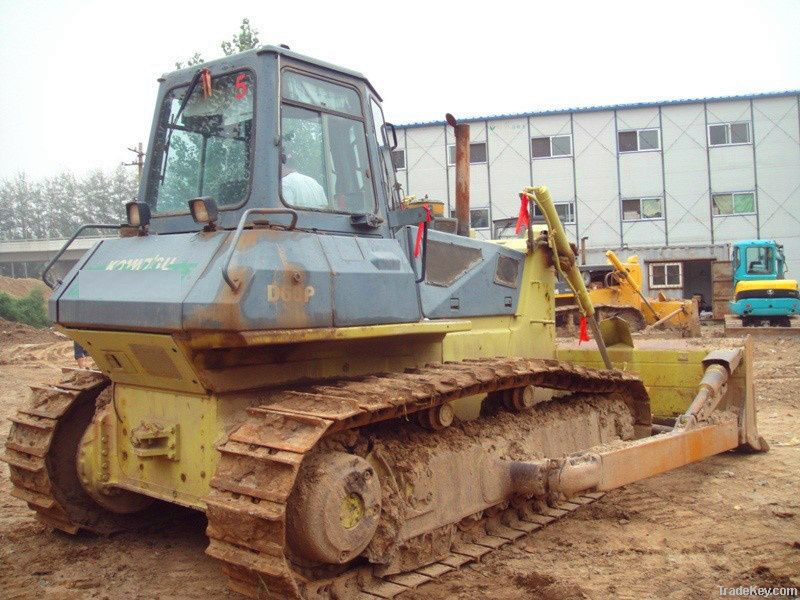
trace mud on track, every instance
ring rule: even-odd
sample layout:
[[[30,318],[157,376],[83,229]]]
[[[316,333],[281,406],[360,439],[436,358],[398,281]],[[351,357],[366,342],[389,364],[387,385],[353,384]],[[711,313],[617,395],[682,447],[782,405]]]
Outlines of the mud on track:
[[[701,599],[719,597],[718,586],[758,585],[772,587],[800,586],[800,339],[756,342],[756,379],[760,431],[773,447],[769,453],[758,455],[728,454],[612,492],[595,504],[484,559],[483,563],[443,577],[441,581],[404,596],[416,600],[466,599],[569,598],[642,598]],[[205,517],[190,511],[182,512],[170,525],[106,538],[87,536],[72,537],[52,532],[36,522],[24,503],[9,496],[8,467],[0,464],[0,599],[202,598],[232,598],[215,562],[205,555]],[[42,333],[15,335],[0,336],[0,441],[9,433],[9,418],[28,395],[27,385],[58,378],[58,365],[71,365],[71,344]],[[719,336],[717,328],[704,328],[707,336]]]

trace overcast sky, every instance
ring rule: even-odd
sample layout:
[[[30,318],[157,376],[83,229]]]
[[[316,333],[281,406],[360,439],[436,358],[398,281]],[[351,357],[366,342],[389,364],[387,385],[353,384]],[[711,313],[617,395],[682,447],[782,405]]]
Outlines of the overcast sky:
[[[603,104],[754,93],[800,88],[800,0],[704,1],[613,1],[444,2],[407,0],[402,2],[222,1],[0,0],[0,180],[21,171],[41,177],[67,168],[79,172],[95,167],[110,168],[131,157],[124,147],[147,140],[159,75],[199,50],[207,60],[220,56],[219,41],[232,37],[243,17],[249,17],[263,43],[286,43],[296,51],[364,72],[384,97],[387,119],[396,123],[442,119],[446,111],[462,117]]]

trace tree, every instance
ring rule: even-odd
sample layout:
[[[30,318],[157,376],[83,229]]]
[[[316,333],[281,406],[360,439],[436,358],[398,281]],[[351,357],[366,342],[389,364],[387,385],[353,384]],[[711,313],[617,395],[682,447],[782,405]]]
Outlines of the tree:
[[[222,41],[221,48],[226,57],[228,56],[255,48],[259,44],[258,31],[251,28],[250,23],[248,18],[243,18],[239,33],[233,36],[231,41]]]
[[[259,44],[258,31],[251,28],[249,19],[243,17],[239,32],[232,36],[231,41],[223,41],[220,46],[225,56],[229,56],[255,48]],[[195,66],[204,62],[203,58],[199,52],[195,52],[185,63],[181,61],[176,61],[175,65],[177,69]]]
[[[96,169],[80,178],[69,172],[34,181],[22,173],[0,182],[0,240],[62,238],[68,237],[82,224],[92,222],[121,222],[125,219],[124,204],[136,195],[138,187],[136,175],[120,166],[109,174]]]

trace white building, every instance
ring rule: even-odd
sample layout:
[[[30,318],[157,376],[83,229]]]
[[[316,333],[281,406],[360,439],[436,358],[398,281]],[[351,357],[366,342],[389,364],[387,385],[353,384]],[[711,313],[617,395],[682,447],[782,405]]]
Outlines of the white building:
[[[701,294],[710,299],[711,260],[726,260],[729,241],[752,238],[772,238],[785,245],[790,276],[800,277],[800,90],[757,95],[570,109],[464,119],[471,123],[471,192],[472,226],[484,237],[512,236],[519,205],[518,192],[524,184],[548,185],[567,228],[577,244],[584,236],[594,262],[601,262],[599,250],[614,249],[626,254],[638,253],[647,264],[649,287],[672,289],[671,295]],[[399,144],[394,156],[404,193],[443,201],[454,209],[454,131],[442,121],[397,126]]]

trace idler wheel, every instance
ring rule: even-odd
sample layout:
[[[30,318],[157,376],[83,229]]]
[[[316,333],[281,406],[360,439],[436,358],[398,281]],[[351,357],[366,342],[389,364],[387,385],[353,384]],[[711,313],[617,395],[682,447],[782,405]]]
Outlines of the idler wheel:
[[[378,526],[381,504],[381,490],[377,475],[371,465],[360,456],[331,451],[320,453],[309,458],[304,462],[287,508],[287,540],[294,556],[310,563],[323,564],[344,564],[355,558],[368,546]]]

